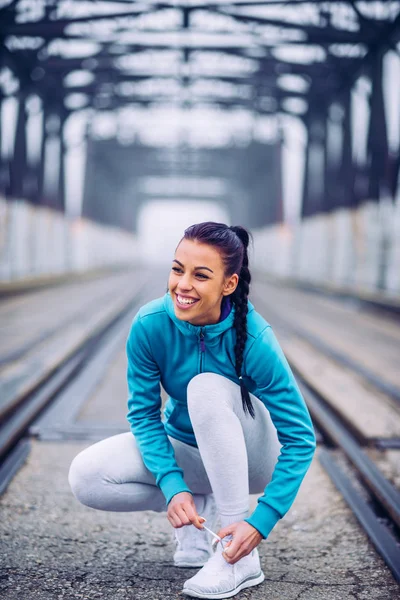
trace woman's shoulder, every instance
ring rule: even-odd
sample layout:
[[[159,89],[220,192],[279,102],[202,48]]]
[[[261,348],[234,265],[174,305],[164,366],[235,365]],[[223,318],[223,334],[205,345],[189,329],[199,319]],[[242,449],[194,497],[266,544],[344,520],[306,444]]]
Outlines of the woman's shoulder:
[[[166,313],[164,302],[164,296],[160,297],[152,300],[141,306],[137,312],[137,316],[141,319],[145,319],[147,317],[155,316],[162,313]]]
[[[270,323],[257,311],[253,304],[249,300],[248,305],[249,308],[247,316],[247,333],[250,338],[256,338],[267,328],[271,327]]]
[[[165,327],[165,323],[168,318],[164,302],[164,296],[152,300],[142,305],[137,311],[131,323],[131,332],[138,329],[138,332],[145,330],[149,333],[156,331],[161,327]]]

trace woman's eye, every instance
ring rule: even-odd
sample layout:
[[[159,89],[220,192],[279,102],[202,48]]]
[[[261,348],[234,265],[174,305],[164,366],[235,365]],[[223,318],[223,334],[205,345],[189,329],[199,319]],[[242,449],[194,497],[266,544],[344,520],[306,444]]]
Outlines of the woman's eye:
[[[196,276],[200,278],[201,279],[205,280],[209,279],[208,276],[205,275],[201,273],[196,273]],[[177,273],[182,273],[182,269],[178,267],[172,267],[172,271],[176,272]]]

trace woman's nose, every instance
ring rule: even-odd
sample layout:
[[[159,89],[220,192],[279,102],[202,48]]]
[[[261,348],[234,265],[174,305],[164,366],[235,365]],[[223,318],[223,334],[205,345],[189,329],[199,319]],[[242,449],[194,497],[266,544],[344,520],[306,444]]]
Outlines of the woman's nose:
[[[190,276],[182,276],[179,280],[178,289],[182,291],[187,291],[191,289],[192,289],[193,286],[192,285]]]

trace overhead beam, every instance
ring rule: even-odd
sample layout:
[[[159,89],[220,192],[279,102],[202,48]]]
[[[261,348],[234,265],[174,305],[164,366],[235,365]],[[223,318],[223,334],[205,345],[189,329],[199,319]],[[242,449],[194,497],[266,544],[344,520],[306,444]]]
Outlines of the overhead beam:
[[[388,25],[384,29],[381,33],[370,46],[370,50],[358,63],[353,65],[343,74],[343,78],[337,92],[341,92],[352,84],[363,68],[373,61],[377,50],[381,50],[390,47],[392,37],[396,33],[400,31],[400,11],[396,18]]]
[[[237,7],[253,7],[277,5],[281,5],[287,8],[288,0],[266,0],[263,2],[258,2],[255,0],[229,0],[226,5],[231,5]],[[159,2],[155,0],[154,2],[148,1],[149,5],[158,9],[175,7],[180,8],[188,5],[183,2],[180,4],[175,0],[171,0],[171,2]],[[294,6],[297,5],[301,6],[304,4],[321,4],[321,0],[290,0],[290,4]],[[202,2],[200,1],[195,4],[190,4],[189,7],[194,10],[202,9],[206,10],[210,8],[210,4],[206,1]],[[338,5],[343,4],[343,0],[325,0],[325,3],[329,3],[331,5]],[[225,6],[224,2],[216,2],[211,6]],[[376,3],[376,0],[366,0],[366,3],[372,4]],[[381,0],[381,4],[385,4],[385,0]]]
[[[276,86],[269,88],[267,92],[258,94],[257,96],[252,96],[253,99],[258,99],[266,97],[271,97],[279,99],[294,98],[301,98],[308,102],[309,98],[308,95],[309,94],[284,90]],[[102,94],[101,85],[93,83],[85,86],[77,86],[65,89],[65,97],[72,93],[81,93],[93,97],[98,96]],[[112,92],[116,97],[130,101],[136,101],[142,97],[142,94],[122,95]],[[137,83],[148,81],[153,81],[153,78],[143,78]],[[220,98],[220,96],[214,95],[211,92],[209,98]],[[235,85],[241,85],[236,81],[225,82]],[[218,79],[207,80],[214,83],[219,83]],[[236,94],[232,93],[232,97],[240,97],[240,93]],[[169,81],[177,81],[173,78],[163,78]],[[124,83],[122,81],[118,83]]]
[[[279,61],[281,60],[269,57],[260,61],[260,66],[258,73],[278,75],[282,73],[289,73],[309,75],[310,77],[319,75],[326,76],[330,69],[324,62],[319,63],[307,64]],[[41,67],[46,71],[55,71],[59,72],[63,69],[63,74],[79,69],[85,69],[85,62],[88,58],[66,58],[52,57],[46,60],[38,62],[37,66]],[[115,73],[124,73],[125,69],[117,69],[114,64],[115,58],[108,55],[97,55],[89,58],[97,62],[90,70],[94,72],[115,69]],[[230,48],[218,49],[214,48],[202,49],[198,48],[198,50],[214,52],[220,50],[222,54],[228,54],[243,57],[243,53],[239,52],[236,48]],[[359,58],[346,59],[346,65],[352,68],[360,65],[363,59]],[[163,48],[146,48],[149,50],[165,50],[169,48],[167,46]],[[250,72],[249,77],[255,74]]]
[[[64,33],[64,29],[70,25],[80,23],[85,23],[89,22],[120,19],[126,17],[138,17],[139,13],[137,11],[130,13],[118,13],[107,15],[106,14],[93,16],[70,18],[72,19],[59,19],[43,21],[39,21],[32,23],[28,22],[24,23],[17,23],[0,28],[2,35],[38,36],[46,38],[53,37],[56,35],[61,35]]]
[[[322,44],[326,46],[333,43],[370,44],[376,36],[372,31],[365,31],[357,33],[328,27],[317,27],[304,24],[294,24],[283,21],[229,14],[233,18],[242,23],[256,23],[281,29],[296,30],[308,36],[303,40],[279,40],[279,43],[298,44]],[[80,19],[68,21],[56,21],[32,23],[10,24],[0,29],[3,36],[11,35],[25,37],[40,37],[48,41],[58,36],[67,39],[86,39],[87,36],[79,34],[66,34],[64,30],[69,25],[80,22],[90,22],[94,19]],[[277,42],[272,40],[269,44],[259,33],[250,30],[246,32],[233,30],[229,33],[216,31],[204,31],[190,27],[184,30],[193,34],[204,35],[218,35],[222,37],[241,35],[251,35],[254,39],[254,44],[261,47],[268,47],[275,46]],[[161,32],[149,29],[145,30],[130,28],[131,33],[147,34],[160,37],[173,34],[178,35],[182,33],[182,28],[178,28]],[[101,43],[105,41],[94,37],[90,40]],[[210,12],[227,15],[228,13],[215,10]],[[103,16],[102,20],[113,20]],[[118,44],[118,33],[114,42]],[[183,47],[187,47],[184,43],[180,43]],[[144,41],[138,43],[143,45]]]

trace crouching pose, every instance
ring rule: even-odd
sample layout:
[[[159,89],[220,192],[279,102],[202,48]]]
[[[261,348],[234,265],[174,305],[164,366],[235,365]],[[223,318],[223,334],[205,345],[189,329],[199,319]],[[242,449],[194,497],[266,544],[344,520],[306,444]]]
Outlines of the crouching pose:
[[[127,417],[132,431],[105,439],[84,450],[72,462],[69,479],[73,493],[80,502],[96,509],[114,511],[165,511],[178,541],[173,561],[177,567],[203,567],[184,583],[183,593],[198,598],[229,598],[245,588],[260,584],[264,579],[257,548],[291,506],[312,460],[316,445],[314,430],[307,407],[271,327],[248,300],[251,277],[248,266],[249,233],[242,227],[205,221],[187,228],[176,249],[165,295],[144,305],[133,319],[127,342],[129,400]],[[249,494],[260,494],[256,509],[249,515]],[[211,540],[202,523],[221,538],[213,552]],[[161,410],[160,382],[169,396],[163,414]]]

